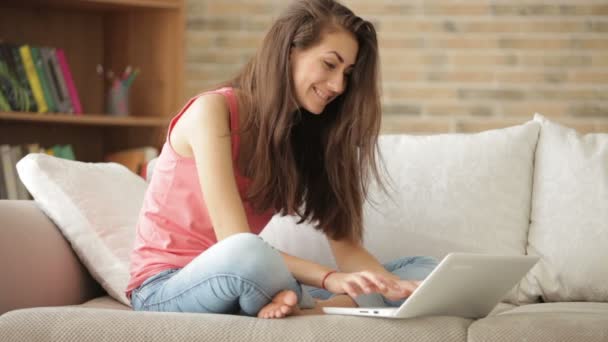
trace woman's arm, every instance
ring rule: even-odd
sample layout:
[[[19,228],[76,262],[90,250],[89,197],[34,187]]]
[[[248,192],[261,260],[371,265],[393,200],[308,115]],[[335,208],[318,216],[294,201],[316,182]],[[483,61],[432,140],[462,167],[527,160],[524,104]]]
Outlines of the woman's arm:
[[[182,125],[182,132],[195,160],[199,180],[205,203],[218,241],[237,233],[251,232],[236,183],[232,155],[229,114],[228,108],[223,96],[219,94],[208,94],[200,97],[192,103],[178,123]]]
[[[346,240],[336,240],[328,239],[330,245],[337,264],[339,268],[342,272],[349,272],[368,271],[378,273],[390,279],[398,280],[399,278],[386,270],[378,260],[372,255],[359,243]]]
[[[289,270],[300,283],[321,288],[322,286],[322,281],[325,275],[332,270],[332,269],[308,260],[296,257],[283,252],[280,252],[284,259]]]

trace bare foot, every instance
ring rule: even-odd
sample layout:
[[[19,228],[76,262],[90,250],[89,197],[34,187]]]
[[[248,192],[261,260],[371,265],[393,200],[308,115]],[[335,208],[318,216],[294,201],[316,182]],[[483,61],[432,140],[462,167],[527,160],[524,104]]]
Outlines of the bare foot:
[[[270,303],[263,307],[258,313],[257,317],[270,319],[275,318],[282,318],[294,312],[297,302],[297,295],[291,290],[284,290],[275,295],[275,296]]]
[[[294,316],[309,315],[324,315],[322,308],[325,307],[359,307],[356,303],[350,296],[346,295],[337,295],[325,300],[316,300],[315,308],[309,309],[299,309],[295,310],[293,314]]]

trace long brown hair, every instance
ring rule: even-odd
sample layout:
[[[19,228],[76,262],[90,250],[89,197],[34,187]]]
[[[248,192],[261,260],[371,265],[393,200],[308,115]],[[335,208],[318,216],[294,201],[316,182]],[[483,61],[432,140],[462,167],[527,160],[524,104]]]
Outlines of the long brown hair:
[[[244,68],[229,84],[238,89],[239,100],[248,114],[241,132],[249,131],[254,138],[254,154],[246,172],[253,177],[247,198],[258,211],[273,209],[282,215],[297,214],[302,222],[309,221],[331,238],[361,242],[363,237],[363,204],[367,197],[371,172],[384,190],[376,162],[379,156],[377,141],[381,120],[378,45],[374,26],[356,15],[349,9],[334,0],[302,0],[292,2],[271,27],[257,53]],[[333,29],[341,29],[353,34],[359,45],[357,58],[351,77],[344,92],[325,107],[322,115],[313,115],[302,108],[292,111],[297,106],[289,56],[292,47],[307,49],[320,42],[323,32]]]

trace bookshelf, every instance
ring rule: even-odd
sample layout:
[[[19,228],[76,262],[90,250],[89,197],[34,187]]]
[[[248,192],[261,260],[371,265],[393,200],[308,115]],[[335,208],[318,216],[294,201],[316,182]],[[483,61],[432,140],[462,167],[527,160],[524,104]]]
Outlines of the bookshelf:
[[[87,161],[102,161],[104,155],[123,149],[148,145],[160,148],[169,119],[179,108],[183,102],[184,36],[185,25],[184,0],[3,0],[0,4],[0,41],[64,48],[77,87],[84,112],[82,116],[57,113],[0,112],[0,144],[16,144],[39,143],[44,146],[59,144],[71,144],[78,160]],[[139,68],[140,72],[130,91],[130,116],[114,116],[104,113],[106,93],[109,85],[97,72],[98,63],[108,70],[120,73],[129,65]]]

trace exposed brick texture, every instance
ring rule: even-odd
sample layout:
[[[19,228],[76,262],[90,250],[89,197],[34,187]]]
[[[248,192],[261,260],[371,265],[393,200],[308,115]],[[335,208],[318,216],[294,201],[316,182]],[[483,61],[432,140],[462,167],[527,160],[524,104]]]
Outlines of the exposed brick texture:
[[[374,22],[379,33],[383,103],[383,131],[417,133],[472,132],[518,124],[528,120],[537,112],[584,132],[608,132],[608,2],[604,0],[463,0],[344,0],[358,15]],[[186,96],[191,96],[234,75],[253,54],[273,20],[286,3],[282,0],[187,0]]]

